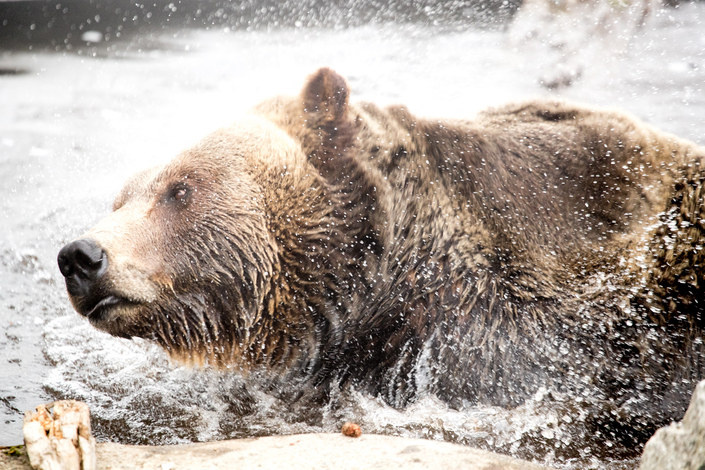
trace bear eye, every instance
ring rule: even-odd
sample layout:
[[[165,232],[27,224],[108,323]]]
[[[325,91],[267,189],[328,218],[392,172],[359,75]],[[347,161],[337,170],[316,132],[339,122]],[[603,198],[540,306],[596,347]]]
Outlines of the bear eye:
[[[186,185],[182,183],[180,183],[171,187],[167,194],[167,202],[178,202],[184,204],[186,204],[188,200],[191,193],[191,189]]]
[[[188,191],[184,188],[178,188],[175,192],[173,197],[177,200],[181,200],[185,199],[187,192]]]

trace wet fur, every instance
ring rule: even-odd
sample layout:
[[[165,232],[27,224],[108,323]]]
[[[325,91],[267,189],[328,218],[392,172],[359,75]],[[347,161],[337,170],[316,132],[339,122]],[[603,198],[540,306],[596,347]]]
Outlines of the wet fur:
[[[380,108],[368,103],[349,105],[346,81],[327,68],[310,77],[300,97],[268,100],[252,112],[288,135],[282,138],[265,126],[262,140],[272,147],[258,149],[255,134],[233,140],[233,130],[220,130],[164,168],[132,180],[116,203],[116,211],[139,200],[151,210],[144,229],[131,235],[150,257],[160,257],[149,277],[159,291],[159,298],[130,311],[128,323],[119,317],[96,325],[116,335],[150,337],[179,357],[223,366],[262,367],[325,391],[328,385],[349,383],[378,395],[399,408],[423,394],[435,394],[453,406],[476,403],[510,406],[521,404],[541,387],[597,400],[591,425],[632,446],[644,441],[656,427],[682,416],[696,381],[702,378],[703,281],[702,277],[704,149],[655,130],[626,115],[555,102],[533,102],[486,111],[471,121],[423,120],[401,107]],[[169,187],[185,178],[199,191],[182,207],[168,201]],[[111,257],[125,242],[99,240]],[[230,188],[235,178],[248,195]],[[217,159],[227,155],[228,169]]]

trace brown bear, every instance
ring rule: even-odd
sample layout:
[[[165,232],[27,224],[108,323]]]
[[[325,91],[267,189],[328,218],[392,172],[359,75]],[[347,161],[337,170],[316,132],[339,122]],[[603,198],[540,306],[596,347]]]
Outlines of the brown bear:
[[[703,190],[705,149],[656,130],[624,114],[550,101],[536,101],[489,110],[468,121],[419,119],[400,106],[350,105],[346,80],[325,67],[310,77],[298,98],[274,98],[256,107],[247,119],[212,134],[165,165],[135,174],[116,198],[111,216],[61,250],[57,259],[74,307],[96,327],[117,336],[151,338],[177,359],[198,363],[269,371],[273,377],[324,392],[331,383],[350,384],[401,408],[422,394],[434,394],[452,406],[479,403],[511,407],[522,403],[541,388],[597,402],[591,426],[623,442],[643,442],[656,427],[682,416],[696,381],[705,377],[702,336],[705,307]]]

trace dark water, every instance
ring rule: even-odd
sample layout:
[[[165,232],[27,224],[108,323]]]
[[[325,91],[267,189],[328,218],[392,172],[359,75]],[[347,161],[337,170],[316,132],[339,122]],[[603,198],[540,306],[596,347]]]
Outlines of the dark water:
[[[93,330],[71,310],[55,260],[57,249],[104,217],[124,179],[138,169],[165,161],[209,131],[229,123],[261,99],[278,93],[296,94],[306,75],[325,64],[349,78],[354,100],[368,100],[383,104],[403,102],[417,115],[466,118],[484,107],[536,96],[556,96],[600,106],[618,106],[663,129],[705,145],[705,2],[653,14],[643,29],[635,29],[629,17],[620,30],[599,33],[573,16],[569,28],[542,18],[540,11],[520,14],[508,31],[413,24],[363,25],[345,29],[297,28],[250,31],[222,26],[210,31],[144,30],[120,42],[79,43],[69,51],[23,50],[21,46],[0,52],[0,414],[0,445],[20,443],[22,412],[58,397],[82,399],[90,404],[98,437],[122,442],[171,443],[268,434],[336,430],[341,419],[353,419],[367,431],[445,440],[496,449],[568,468],[633,468],[636,463],[604,460],[597,449],[584,449],[571,432],[575,417],[544,406],[544,393],[515,411],[479,406],[453,411],[431,396],[402,411],[392,409],[377,399],[346,390],[336,394],[329,405],[317,411],[291,408],[253,383],[244,384],[237,374],[190,370],[170,363],[159,349],[144,342],[115,339]],[[527,456],[523,438],[530,434],[550,444]],[[559,458],[567,448],[580,457],[567,461]]]

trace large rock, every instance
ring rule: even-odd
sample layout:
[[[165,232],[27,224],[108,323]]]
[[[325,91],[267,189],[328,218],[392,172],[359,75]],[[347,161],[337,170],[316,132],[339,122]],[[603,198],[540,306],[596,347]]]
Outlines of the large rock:
[[[658,430],[645,446],[639,470],[699,470],[705,467],[705,381],[701,381],[696,387],[687,411],[682,421]]]
[[[96,448],[98,465],[100,470],[181,469],[247,469],[252,468],[275,469],[345,469],[349,468],[380,469],[417,469],[518,470],[548,470],[547,467],[476,449],[443,442],[375,435],[363,435],[356,439],[337,434],[307,434],[305,435],[279,436],[171,446],[132,446],[109,443],[99,443]],[[27,458],[10,457],[0,452],[0,468],[10,468],[14,470],[26,470],[30,468]]]

